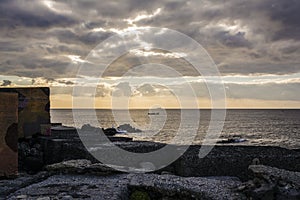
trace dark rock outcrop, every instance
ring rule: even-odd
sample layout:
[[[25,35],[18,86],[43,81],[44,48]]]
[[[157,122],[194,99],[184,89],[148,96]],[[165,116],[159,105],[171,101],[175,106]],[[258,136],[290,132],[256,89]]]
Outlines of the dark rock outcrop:
[[[264,199],[276,199],[283,200],[287,199],[292,200],[300,199],[300,172],[294,172],[276,168],[262,165],[250,165],[249,169],[252,179],[240,185],[237,190],[242,192],[246,194],[250,198],[255,200]]]

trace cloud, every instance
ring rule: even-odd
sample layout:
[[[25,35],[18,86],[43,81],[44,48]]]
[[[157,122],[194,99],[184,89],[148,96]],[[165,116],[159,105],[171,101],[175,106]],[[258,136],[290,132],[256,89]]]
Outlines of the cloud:
[[[69,17],[66,15],[64,15],[63,9],[67,9],[67,4],[57,3],[53,1],[24,0],[26,1],[10,0],[3,0],[0,4],[0,19],[1,17],[0,25],[3,27],[15,27],[20,26],[33,27],[46,28],[56,26],[68,26],[77,22],[74,18]],[[55,9],[56,4],[59,8]],[[62,12],[56,12],[61,9]],[[50,6],[52,3],[52,7]]]
[[[128,97],[132,95],[132,89],[129,83],[130,82],[120,82],[122,83],[118,83],[114,88],[114,90],[112,94],[114,96],[120,96],[118,97],[123,96]]]
[[[267,84],[263,84],[259,85],[255,84],[240,85],[238,84],[228,84],[226,93],[228,98],[239,99],[251,99],[272,100],[279,100],[284,101],[282,100],[299,101],[300,97],[299,93],[295,92],[300,86],[300,83],[284,83],[280,84],[268,83]]]
[[[219,0],[211,1],[207,0],[187,1],[169,0],[157,1],[136,0],[112,1],[80,0],[47,1],[31,0],[33,1],[3,0],[0,3],[0,75],[34,78],[34,80],[42,77],[46,80],[75,77],[80,63],[84,61],[89,52],[100,43],[115,33],[130,29],[134,26],[139,27],[145,27],[150,26],[172,28],[185,34],[203,45],[208,51],[218,66],[222,75],[280,74],[281,75],[299,73],[300,25],[299,16],[300,2],[296,0],[255,0],[249,1],[231,0],[227,1]],[[140,50],[136,54],[124,55],[116,59],[106,72],[104,76],[121,76],[134,67],[151,62],[163,64],[171,67],[184,76],[200,75],[186,61],[173,54],[155,51],[148,51]],[[141,90],[151,93],[158,89],[144,86]],[[152,43],[162,43],[166,42],[162,37]],[[289,90],[296,88],[285,85]],[[109,90],[104,92],[98,95],[106,95]],[[124,84],[117,87],[126,87]],[[278,84],[271,87],[277,88]],[[199,96],[206,95],[198,93]],[[143,37],[138,38],[143,41]],[[182,44],[182,48],[186,47]]]

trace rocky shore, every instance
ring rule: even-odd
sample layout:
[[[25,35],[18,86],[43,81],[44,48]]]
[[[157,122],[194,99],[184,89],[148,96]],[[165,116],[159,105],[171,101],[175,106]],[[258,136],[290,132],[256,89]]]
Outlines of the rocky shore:
[[[170,174],[169,172],[163,172],[159,174],[134,174],[122,173],[99,163],[94,164],[88,160],[71,160],[46,166],[44,170],[34,175],[22,174],[16,179],[12,180],[0,180],[0,198],[11,199],[37,199],[41,200],[54,199],[95,199],[132,200],[169,199],[181,200],[190,199],[295,199],[299,199],[300,195],[300,173],[280,169],[261,165],[249,165],[249,172],[252,174],[247,181],[242,182],[236,177],[182,177]]]
[[[0,199],[37,199],[41,200],[52,199],[126,199],[130,200],[173,199],[300,199],[300,151],[274,147],[241,146],[217,145],[205,158],[199,158],[198,154],[201,146],[190,146],[182,156],[168,166],[150,173],[143,174],[125,173],[108,167],[100,163],[89,153],[75,134],[70,134],[67,138],[38,136],[27,140],[19,140],[19,168],[20,174],[18,178],[7,180],[0,180]],[[109,139],[116,145],[125,150],[133,152],[150,152],[162,148],[165,144],[149,142],[134,141],[124,138],[113,137]],[[105,153],[110,151],[110,145],[102,145],[100,150]],[[182,146],[173,145],[174,151]]]

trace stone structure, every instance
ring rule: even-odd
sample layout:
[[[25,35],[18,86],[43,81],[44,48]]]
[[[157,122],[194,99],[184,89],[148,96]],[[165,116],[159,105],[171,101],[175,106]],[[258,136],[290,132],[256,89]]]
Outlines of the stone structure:
[[[19,138],[25,137],[29,137],[37,133],[41,133],[41,124],[50,124],[50,99],[49,101],[50,89],[47,87],[33,87],[31,88],[0,88],[0,92],[17,93],[18,95],[18,132]]]
[[[0,177],[7,177],[16,176],[18,172],[18,150],[17,146],[18,134],[17,130],[18,128],[17,124],[18,120],[18,114],[17,116],[18,108],[18,95],[15,93],[1,93],[0,96],[0,154],[0,159],[1,157],[0,166]]]

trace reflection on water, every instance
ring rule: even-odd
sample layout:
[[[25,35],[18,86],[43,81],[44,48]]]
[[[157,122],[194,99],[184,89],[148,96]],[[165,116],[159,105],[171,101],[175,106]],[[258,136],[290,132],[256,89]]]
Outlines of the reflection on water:
[[[272,145],[290,148],[300,148],[300,110],[227,110],[226,119],[222,133],[221,138],[228,138],[234,136],[238,136],[249,140],[244,143],[239,143],[239,145]],[[164,142],[170,142],[172,138],[176,135],[181,121],[181,110],[168,110],[157,115],[148,115],[149,110],[131,110],[127,116],[127,111],[121,110],[114,111],[115,118],[111,110],[96,110],[97,120],[93,120],[93,111],[89,110],[75,110],[77,116],[80,116],[79,120],[79,124],[90,124],[94,126],[109,127],[129,123],[136,128],[142,129],[143,133],[128,133],[137,140],[146,140]],[[193,140],[193,144],[201,144],[206,134],[210,120],[211,115],[211,110],[200,110],[200,121],[197,135]],[[75,126],[73,118],[72,110],[51,110],[51,116],[52,122],[59,122],[69,126]],[[186,125],[182,127],[183,135],[189,133],[195,126]],[[190,138],[188,136],[185,140],[184,136],[181,141],[183,143],[189,143]],[[186,120],[194,120],[192,118],[188,119],[188,115]]]

